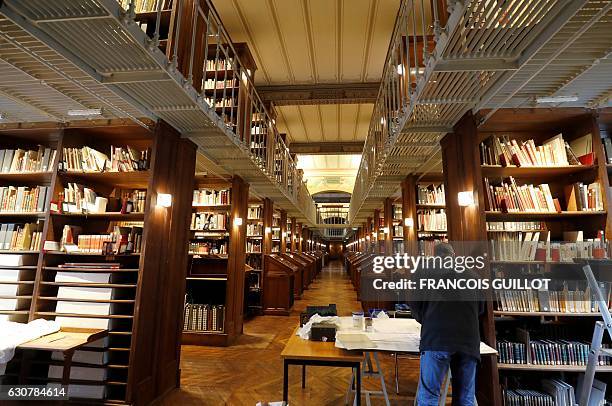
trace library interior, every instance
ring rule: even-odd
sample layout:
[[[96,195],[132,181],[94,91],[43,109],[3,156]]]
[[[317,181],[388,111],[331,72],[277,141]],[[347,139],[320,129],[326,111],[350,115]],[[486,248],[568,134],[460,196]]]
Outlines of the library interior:
[[[612,302],[612,213],[607,212],[612,200],[612,0],[0,0],[0,404],[308,406],[344,405],[612,406]]]

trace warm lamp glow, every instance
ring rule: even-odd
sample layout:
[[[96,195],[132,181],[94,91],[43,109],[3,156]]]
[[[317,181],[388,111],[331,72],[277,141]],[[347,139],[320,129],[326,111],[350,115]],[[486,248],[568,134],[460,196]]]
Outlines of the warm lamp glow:
[[[463,206],[465,207],[474,205],[474,198],[473,191],[464,191],[458,193],[458,202],[459,206]]]
[[[272,230],[271,227],[265,227],[265,231],[266,235],[267,233],[271,233]]]
[[[404,221],[404,225],[407,227],[413,227],[414,225],[414,219],[412,218],[405,218]]]
[[[157,206],[169,208],[167,207],[171,207],[172,203],[172,195],[170,194],[158,193],[157,196]]]
[[[235,218],[234,219],[234,223],[233,221],[234,226],[236,226],[237,227],[242,225],[243,223],[243,219],[241,217],[237,217]]]

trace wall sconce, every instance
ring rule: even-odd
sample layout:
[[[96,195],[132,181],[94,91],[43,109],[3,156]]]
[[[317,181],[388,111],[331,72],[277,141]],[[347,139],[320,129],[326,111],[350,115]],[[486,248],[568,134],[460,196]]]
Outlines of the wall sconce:
[[[234,226],[237,227],[241,226],[243,223],[243,219],[240,217],[235,217],[233,223]]]
[[[157,196],[157,206],[164,207],[166,208],[171,207],[172,203],[172,194],[158,193]]]
[[[468,206],[473,206],[474,204],[474,200],[473,191],[464,191],[458,193],[458,202],[459,206],[467,207]]]
[[[368,235],[364,238],[368,241],[370,240],[370,236]]]
[[[271,227],[265,227],[265,230],[264,230],[266,234],[271,233],[272,230]]]
[[[384,227],[382,230],[384,234],[389,234],[389,229],[388,227]]]
[[[407,227],[414,227],[414,219],[412,218],[405,218],[404,221],[404,225]]]
[[[396,68],[396,70],[398,74],[399,75],[403,75],[404,71],[403,64],[398,64]]]

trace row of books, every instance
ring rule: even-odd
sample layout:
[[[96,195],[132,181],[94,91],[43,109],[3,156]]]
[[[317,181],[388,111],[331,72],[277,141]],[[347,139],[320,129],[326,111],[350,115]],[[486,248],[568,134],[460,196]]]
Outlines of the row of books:
[[[207,72],[218,71],[231,70],[233,63],[233,58],[228,58],[226,59],[219,59],[215,60],[211,59],[206,60],[205,67]]]
[[[603,200],[601,187],[600,183],[596,182],[587,185],[580,182],[568,185],[565,189],[567,211],[599,211],[603,210]]]
[[[252,224],[247,224],[247,237],[251,236],[262,236],[263,234],[264,229],[263,224],[259,223],[254,224],[250,223]]]
[[[190,230],[209,230],[211,231],[226,230],[228,225],[228,215],[223,213],[197,212],[199,213],[192,213],[191,223]]]
[[[545,222],[539,221],[531,221],[509,222],[504,222],[488,221],[486,224],[488,231],[501,231],[506,232],[529,231],[541,231],[546,229]]]
[[[119,0],[122,7],[126,10],[128,10],[131,2],[133,1],[135,10],[136,13],[140,13],[156,11],[160,8],[163,10],[171,9],[173,1],[171,0]]]
[[[417,198],[418,204],[427,205],[427,204],[444,205],[445,203],[445,195],[444,184],[442,183],[438,185],[430,185],[426,186],[420,185],[417,186]]]
[[[598,313],[600,310],[594,294],[588,286],[577,287],[573,290],[569,290],[567,285],[561,290],[541,290],[537,291],[531,290],[517,290],[495,291],[497,309],[501,311],[516,312],[549,312],[572,313]],[[601,282],[600,289],[609,303],[610,288],[610,284]]]
[[[140,253],[142,249],[143,224],[135,221],[134,223],[118,223],[111,226],[112,232],[104,234],[82,234],[81,226],[65,225],[62,230],[62,237],[58,245],[60,249],[68,253],[90,253],[104,255],[119,255],[135,253]]]
[[[0,212],[16,212],[24,213],[44,212],[51,197],[52,188],[45,186],[30,187],[26,186],[4,186],[0,188]]]
[[[42,238],[42,223],[35,223],[17,224],[9,223],[9,224],[0,224],[0,250],[21,251],[39,251],[41,246]]]
[[[584,240],[582,231],[565,231],[563,234],[564,242],[551,242],[550,232],[509,232],[495,233],[490,235],[490,241],[491,261],[535,261],[558,262],[572,262],[575,258],[594,259],[609,258],[609,250],[608,245],[600,230],[598,238]]]
[[[420,210],[417,214],[418,226],[420,231],[447,231],[447,220],[445,210],[442,209],[438,210],[433,210],[430,209],[426,210]]]
[[[225,307],[222,305],[194,304],[186,304],[184,311],[184,330],[187,331],[224,332]]]
[[[192,205],[197,207],[198,206],[226,205],[230,204],[230,198],[231,194],[229,189],[219,190],[210,189],[204,188],[194,190],[193,195]]]
[[[246,252],[251,253],[261,253],[262,251],[262,246],[261,241],[248,240],[246,244]]]
[[[125,172],[140,171],[149,169],[150,150],[139,151],[129,146],[123,147],[110,146],[110,156],[93,148],[86,146],[81,148],[63,148],[63,156],[60,165],[60,170],[66,171],[87,172]]]
[[[425,240],[418,240],[418,249],[419,255],[426,256],[434,256],[434,250],[435,246],[441,242],[447,242],[447,239],[445,238],[436,237],[436,238]]]
[[[37,150],[17,149],[4,149],[0,150],[0,173],[12,173],[35,172],[45,172],[49,171],[53,168],[56,157],[56,150],[40,145]]]
[[[545,379],[541,381],[541,389],[513,389],[503,388],[503,400],[505,406],[574,406],[577,404],[576,399],[576,391],[573,386],[563,380],[554,378],[555,379]],[[592,396],[594,400],[601,397],[602,403],[605,390],[605,384],[597,380],[596,381],[604,385],[603,393]],[[603,404],[596,400],[593,404]]]
[[[219,80],[212,78],[203,81],[204,85],[204,89],[209,90],[218,89],[222,89],[226,88],[229,89],[238,87],[238,82],[237,78],[224,80]]]
[[[393,236],[396,237],[403,237],[403,226],[401,225],[397,225],[393,227]]]
[[[234,98],[229,95],[226,97],[205,97],[205,101],[208,105],[209,107],[213,108],[221,108],[225,107],[229,108],[231,107],[235,107],[236,105]],[[228,115],[230,115],[229,112]]]
[[[584,157],[592,153],[591,134],[579,138],[568,144],[563,138],[562,133],[543,141],[542,145],[537,146],[533,139],[519,141],[503,135],[495,135],[482,142],[480,146],[481,162],[485,165],[516,166],[520,167],[539,166],[556,166],[581,165],[579,157]]]
[[[258,220],[262,218],[263,216],[263,207],[261,206],[249,206],[247,212],[247,218],[253,220]]]
[[[505,364],[526,364],[527,360],[526,351],[526,347],[525,343],[515,342],[510,341],[503,339],[499,339],[496,344],[496,348],[498,353],[498,362]]]
[[[189,253],[196,255],[211,255],[209,254],[225,255],[228,253],[227,246],[227,242],[207,242],[191,241],[189,244]]]
[[[261,270],[263,261],[261,255],[248,255],[246,258],[246,264],[256,270]]]

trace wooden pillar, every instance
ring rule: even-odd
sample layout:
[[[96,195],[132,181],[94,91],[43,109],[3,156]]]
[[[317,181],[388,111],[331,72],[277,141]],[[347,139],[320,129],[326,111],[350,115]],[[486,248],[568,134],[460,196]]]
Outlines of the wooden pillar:
[[[234,341],[243,331],[244,291],[244,286],[245,280],[244,273],[246,258],[246,221],[243,221],[242,226],[234,226],[233,219],[238,218],[247,219],[249,186],[241,177],[235,176],[234,175],[232,185],[232,196],[230,232],[230,242],[229,251],[233,254],[229,256],[227,285],[226,292],[227,297],[226,304],[226,312],[233,316],[225,319],[229,321],[225,326],[226,331],[230,343]]]
[[[285,210],[281,210],[280,213],[280,235],[281,239],[280,246],[280,253],[285,253],[287,250],[286,235],[287,237],[287,213]]]
[[[302,237],[302,224],[300,223],[297,224],[296,235],[297,251],[298,253],[302,253],[303,252]]]
[[[298,252],[297,251],[296,231],[297,227],[296,219],[295,217],[291,217],[291,225],[290,230],[291,236],[290,243],[291,241],[290,249],[292,253]]]
[[[375,231],[373,227],[373,222],[372,217],[368,217],[365,229],[365,239],[366,251],[369,252],[373,252],[372,245],[374,243],[372,235],[372,232]]]
[[[471,113],[467,113],[455,126],[452,133],[446,135],[441,141],[447,213],[448,235],[450,242],[457,241],[487,241],[484,196],[480,163],[479,144],[476,119]],[[481,370],[478,375],[478,404],[501,405],[501,393],[499,389],[499,377],[496,360],[492,357],[483,357]],[[496,347],[495,328],[493,316],[493,305],[490,299],[486,304],[485,313],[481,319],[481,340],[494,348]],[[465,207],[459,206],[458,201],[458,192],[472,191],[474,195],[474,205]],[[490,271],[485,269],[485,274]]]
[[[416,178],[413,176],[408,176],[401,182],[402,204],[402,217],[401,222],[403,230],[405,252],[410,255],[414,255],[418,252],[417,247],[417,226],[416,195]],[[410,227],[406,226],[405,219],[412,219],[413,225]]]
[[[385,240],[385,255],[393,255],[393,200],[390,198],[386,198],[384,202],[384,226],[387,231],[384,236]]]
[[[373,220],[373,233],[370,238],[371,243],[373,247],[373,252],[377,254],[381,253],[379,237],[380,237],[380,210],[375,208],[372,222]]]
[[[263,250],[263,255],[272,253],[272,230],[271,232],[273,221],[273,202],[269,198],[265,198],[263,202],[263,227],[264,227],[262,248]]]

